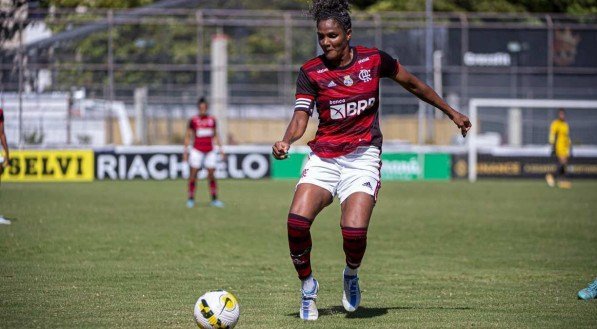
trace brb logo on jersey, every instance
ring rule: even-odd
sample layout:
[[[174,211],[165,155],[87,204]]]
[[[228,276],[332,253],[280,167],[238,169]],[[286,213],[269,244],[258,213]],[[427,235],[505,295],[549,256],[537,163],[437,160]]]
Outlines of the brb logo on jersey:
[[[359,115],[364,111],[370,108],[374,105],[376,100],[375,97],[373,97],[366,100],[361,100],[345,103],[345,99],[338,100],[334,100],[330,101],[330,115],[331,119],[336,120]]]

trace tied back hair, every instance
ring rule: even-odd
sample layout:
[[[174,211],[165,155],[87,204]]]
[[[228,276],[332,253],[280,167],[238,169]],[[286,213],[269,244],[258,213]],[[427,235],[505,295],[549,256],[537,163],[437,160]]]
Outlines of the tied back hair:
[[[337,21],[342,27],[345,32],[351,29],[351,24],[350,11],[349,4],[347,0],[313,0],[312,4],[309,10],[309,14],[310,13],[317,24],[321,21],[329,19],[333,19]]]

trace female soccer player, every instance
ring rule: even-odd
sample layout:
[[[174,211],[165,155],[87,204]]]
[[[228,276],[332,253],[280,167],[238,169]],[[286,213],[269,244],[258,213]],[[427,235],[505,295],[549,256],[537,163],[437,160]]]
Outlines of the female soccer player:
[[[188,191],[187,208],[193,208],[195,203],[195,191],[197,174],[200,169],[204,167],[207,169],[210,192],[212,198],[211,205],[215,207],[223,207],[224,205],[217,197],[217,185],[214,173],[217,161],[217,155],[214,149],[213,142],[219,147],[221,157],[225,157],[223,151],[217,132],[216,120],[215,117],[208,115],[208,103],[202,96],[197,103],[199,113],[190,119],[185,136],[183,156],[183,163],[188,161],[190,168],[190,174],[188,184]],[[194,139],[192,147],[188,147],[192,138]]]
[[[297,79],[295,108],[293,116],[282,140],[274,143],[271,154],[277,159],[286,159],[291,144],[300,138],[305,132],[309,117],[316,105],[319,116],[319,125],[315,138],[309,142],[312,152],[298,183],[287,219],[288,236],[291,258],[302,284],[302,299],[299,313],[302,320],[317,320],[318,312],[315,303],[319,286],[312,274],[310,261],[311,241],[310,228],[317,214],[332,202],[335,195],[341,201],[341,216],[340,220],[346,264],[343,274],[344,290],[342,300],[344,308],[349,312],[356,311],[360,302],[360,291],[358,283],[358,270],[365,252],[368,226],[380,186],[380,177],[382,136],[379,125],[378,109],[379,105],[379,80],[384,77],[390,78],[421,99],[441,110],[452,119],[464,137],[471,126],[469,119],[449,106],[428,86],[412,75],[388,54],[377,49],[349,45],[352,34],[349,6],[346,0],[314,0],[310,12],[316,22],[317,35],[323,55],[307,61],[301,68]]]
[[[557,168],[554,173],[550,173],[546,175],[546,181],[550,187],[554,187],[557,183],[558,187],[567,189],[571,187],[571,183],[565,179],[566,177],[566,169],[571,152],[571,143],[569,135],[570,129],[565,117],[565,110],[561,107],[558,111],[558,118],[553,121],[550,126],[549,142],[552,146],[553,153],[556,157],[557,161]]]

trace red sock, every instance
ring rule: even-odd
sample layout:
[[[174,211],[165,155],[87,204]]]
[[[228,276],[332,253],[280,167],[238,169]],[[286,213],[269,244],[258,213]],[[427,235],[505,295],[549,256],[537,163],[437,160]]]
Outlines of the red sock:
[[[195,186],[196,188],[195,180],[193,180],[188,182],[188,198],[190,199],[194,199],[195,193]]]
[[[217,198],[217,184],[215,179],[211,179],[210,181],[209,179],[209,186],[211,195],[213,200],[216,200]]]
[[[343,245],[343,249],[345,253],[346,257],[346,263],[349,268],[355,269],[359,267],[365,253],[367,241],[367,228],[360,228],[342,227]]]
[[[289,213],[287,223],[290,254],[293,264],[297,272],[299,279],[304,280],[311,275],[310,253],[312,245],[310,231],[310,227],[312,223],[312,220],[295,214]]]

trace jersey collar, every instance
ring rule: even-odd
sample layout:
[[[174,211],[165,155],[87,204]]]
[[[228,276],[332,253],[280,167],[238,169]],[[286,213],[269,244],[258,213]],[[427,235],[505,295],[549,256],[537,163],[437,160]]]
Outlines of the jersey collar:
[[[353,55],[352,59],[349,63],[344,66],[333,66],[325,57],[325,55],[321,55],[322,60],[325,66],[331,71],[338,70],[342,70],[346,69],[350,67],[357,61],[358,53],[356,47],[350,47],[350,51],[351,50]]]

